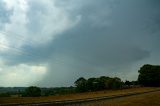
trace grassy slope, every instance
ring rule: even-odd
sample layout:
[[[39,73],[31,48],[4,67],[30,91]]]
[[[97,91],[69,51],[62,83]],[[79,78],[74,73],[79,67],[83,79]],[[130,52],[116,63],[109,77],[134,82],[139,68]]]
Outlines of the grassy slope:
[[[35,98],[31,97],[8,97],[0,98],[0,104],[13,103],[32,103],[35,102],[33,103],[37,102],[35,103],[42,102],[48,102],[58,100],[62,100],[75,99],[90,98],[94,97],[105,96],[116,95],[129,93],[134,92],[143,92],[145,91],[157,89],[158,88],[147,87],[143,87],[141,88],[134,88],[130,89],[118,90],[110,90],[94,92],[82,93],[72,94],[61,96],[57,96],[41,97],[33,97]]]

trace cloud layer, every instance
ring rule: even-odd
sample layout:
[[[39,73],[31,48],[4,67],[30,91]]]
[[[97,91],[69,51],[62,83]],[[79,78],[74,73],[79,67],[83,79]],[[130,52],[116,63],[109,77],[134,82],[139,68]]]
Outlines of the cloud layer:
[[[159,38],[160,30],[159,32],[160,23],[159,18],[160,14],[159,9],[160,2],[157,2],[149,0],[123,0],[125,1],[117,0],[99,0],[101,1],[91,0],[41,0],[36,1],[32,0],[15,0],[11,2],[8,0],[4,0],[0,2],[0,10],[2,11],[0,15],[0,68],[0,82],[2,82],[2,86],[26,86],[35,84],[41,86],[70,86],[77,78],[82,76],[86,77],[90,77],[104,75],[117,76],[123,78],[123,79],[136,80],[138,68],[143,64],[149,63],[152,64],[160,64],[158,55],[160,51],[159,46],[158,48],[160,37]],[[15,76],[9,77],[14,73]]]

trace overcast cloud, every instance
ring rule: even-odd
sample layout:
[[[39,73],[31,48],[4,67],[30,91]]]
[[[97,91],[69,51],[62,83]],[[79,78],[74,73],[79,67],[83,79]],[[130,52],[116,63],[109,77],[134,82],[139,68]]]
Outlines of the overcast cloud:
[[[160,35],[160,2],[157,0],[11,0],[1,0],[0,3],[0,86],[28,86],[32,85],[52,87],[50,86],[69,86],[74,84],[74,81],[80,77],[97,77],[102,75],[109,76],[117,76],[125,80],[136,80],[138,75],[138,69],[144,64],[160,64],[160,57],[159,55],[160,51],[159,47]]]

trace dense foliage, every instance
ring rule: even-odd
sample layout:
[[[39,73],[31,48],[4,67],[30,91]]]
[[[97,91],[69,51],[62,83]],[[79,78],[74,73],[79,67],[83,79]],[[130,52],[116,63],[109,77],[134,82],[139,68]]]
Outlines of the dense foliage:
[[[22,96],[36,97],[41,96],[41,89],[39,87],[33,86],[31,86],[27,88],[26,89],[23,95]]]
[[[146,64],[148,65],[144,65],[144,66],[140,68],[139,73],[138,79],[139,83],[145,86],[160,86],[160,66],[158,65],[152,65]]]
[[[42,94],[42,96],[46,96],[55,95],[61,95],[70,94],[75,92],[75,88],[71,86],[72,87],[63,87],[49,88],[41,88]]]
[[[82,77],[76,80],[75,82],[76,90],[79,92],[94,91],[108,89],[118,89],[122,88],[123,84],[124,84],[121,80],[121,79],[116,77],[114,78],[102,76],[98,78],[89,78],[87,81],[86,79]]]
[[[7,93],[0,93],[0,97],[10,97],[11,96],[10,93],[6,92]]]

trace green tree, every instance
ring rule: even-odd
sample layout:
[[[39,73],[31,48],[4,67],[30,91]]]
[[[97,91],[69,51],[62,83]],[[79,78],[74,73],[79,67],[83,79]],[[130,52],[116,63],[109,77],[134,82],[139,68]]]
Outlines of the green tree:
[[[89,78],[86,83],[87,89],[89,91],[95,91],[96,85],[98,82],[97,83],[96,78]]]
[[[90,78],[87,80],[82,77],[80,78],[76,81],[75,82],[76,87],[77,91],[82,92],[90,91],[94,91],[108,89],[118,89],[122,88],[123,84],[123,83],[120,78],[117,77],[113,78],[102,76],[98,78]]]
[[[82,77],[80,78],[75,81],[76,91],[81,92],[85,92],[87,90],[86,87],[86,79]]]
[[[130,86],[131,86],[132,82],[131,82],[127,80],[125,81],[125,85]]]
[[[41,89],[39,87],[33,86],[31,86],[27,88],[26,87],[25,92],[22,96],[35,97],[41,96]]]
[[[102,76],[98,79],[100,79],[100,89],[103,89],[101,90],[106,89],[106,83],[109,78],[110,77]]]
[[[106,82],[106,88],[109,89],[120,89],[122,87],[123,83],[120,78],[116,77],[114,78],[109,78]]]
[[[160,66],[158,65],[151,65],[147,64],[147,65],[142,66],[138,72],[139,72],[138,80],[139,84],[146,86],[160,86]]]

